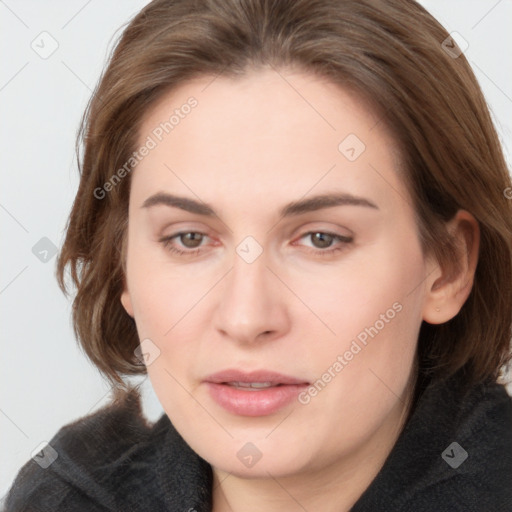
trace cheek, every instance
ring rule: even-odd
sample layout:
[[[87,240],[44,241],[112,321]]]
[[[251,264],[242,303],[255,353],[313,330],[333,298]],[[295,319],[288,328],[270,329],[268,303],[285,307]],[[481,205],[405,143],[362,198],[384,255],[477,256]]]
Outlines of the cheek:
[[[155,345],[158,356],[147,368],[148,374],[157,395],[167,411],[176,410],[175,406],[185,407],[190,397],[183,390],[180,383],[190,389],[189,369],[194,367],[199,348],[198,343],[206,320],[204,296],[215,283],[214,275],[202,275],[189,269],[171,265],[162,256],[163,252],[135,244],[128,266],[129,286],[135,321],[140,340],[149,339]]]
[[[204,293],[200,286],[194,286],[193,279],[174,276],[171,278],[150,265],[145,273],[140,273],[140,280],[134,283],[134,309],[136,325],[140,340],[149,338],[156,347],[158,355],[147,367],[147,372],[154,390],[163,407],[175,425],[186,425],[202,412],[195,409],[195,402],[189,398],[193,390],[189,372],[196,362],[199,348],[196,342],[200,337],[198,319],[201,314],[200,298]]]
[[[128,268],[130,294],[139,335],[162,340],[169,336],[179,323],[193,311],[211,286],[209,277],[200,275],[192,269],[172,265],[161,256],[163,252],[151,248],[147,250],[134,250],[129,261]]]
[[[354,269],[337,282],[333,281],[311,304],[335,331],[335,336],[324,330],[323,341],[314,347],[306,346],[302,355],[314,369],[315,379],[307,394],[302,396],[305,418],[330,417],[328,422],[315,422],[312,426],[325,441],[321,449],[329,456],[340,451],[340,446],[356,446],[368,439],[371,434],[380,428],[386,418],[404,399],[412,369],[421,319],[421,289],[415,284],[422,274],[422,255],[410,253],[411,257],[407,261],[401,258],[394,262],[390,254],[389,259],[382,253],[379,265],[363,266],[358,272]],[[304,321],[298,329],[306,330],[308,322]],[[343,424],[343,434],[338,430]]]
[[[342,268],[338,276],[334,275],[308,297],[311,308],[332,330],[335,334],[324,329],[323,343],[305,347],[305,356],[309,361],[314,362],[317,376],[321,381],[318,386],[324,398],[317,402],[344,403],[356,411],[361,410],[362,404],[379,410],[388,398],[392,401],[396,398],[389,389],[400,395],[407,382],[413,362],[421,320],[424,266],[420,247],[410,243],[408,248],[396,244],[382,247],[367,258],[360,258]],[[304,319],[298,329],[304,331],[308,329]],[[325,382],[328,389],[325,393],[322,387]],[[300,289],[306,290],[305,282]]]
[[[409,322],[416,328],[421,318],[421,285],[425,276],[425,269],[421,250],[418,245],[410,242],[408,248],[403,244],[383,244],[349,258],[338,266],[324,270],[316,276],[310,275],[297,277],[294,290],[311,308],[320,320],[332,330],[330,338],[340,349],[345,341],[349,341],[373,326],[381,333],[396,331],[404,333],[399,338],[409,338],[403,329]]]

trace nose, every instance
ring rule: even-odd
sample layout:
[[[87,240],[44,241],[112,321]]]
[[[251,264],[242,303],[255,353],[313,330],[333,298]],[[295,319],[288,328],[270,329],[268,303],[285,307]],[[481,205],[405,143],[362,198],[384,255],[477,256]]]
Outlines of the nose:
[[[283,284],[279,280],[267,266],[265,252],[254,261],[248,264],[242,257],[235,255],[233,267],[223,281],[214,321],[215,328],[224,336],[240,344],[249,344],[266,340],[270,341],[279,337],[286,333],[290,327],[290,320],[286,302],[286,296]]]

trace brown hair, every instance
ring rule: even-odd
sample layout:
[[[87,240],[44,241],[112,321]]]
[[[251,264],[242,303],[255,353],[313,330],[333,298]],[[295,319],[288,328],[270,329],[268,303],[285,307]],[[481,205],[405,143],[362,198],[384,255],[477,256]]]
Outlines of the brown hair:
[[[457,316],[442,326],[423,323],[417,344],[420,374],[441,378],[462,370],[469,384],[496,378],[501,367],[510,360],[512,313],[512,202],[505,197],[511,180],[484,97],[464,55],[458,56],[446,31],[421,5],[409,0],[157,0],[147,5],[127,26],[120,38],[83,117],[77,145],[81,178],[58,263],[57,274],[60,286],[66,294],[65,271],[68,264],[77,293],[73,305],[74,330],[87,355],[110,380],[122,384],[121,375],[146,372],[133,354],[139,343],[134,320],[127,315],[120,302],[124,276],[124,251],[128,214],[130,172],[101,199],[95,192],[131,159],[142,118],[160,98],[178,84],[201,75],[239,76],[257,66],[296,67],[352,90],[373,104],[399,145],[406,178],[415,207],[423,248],[432,252],[444,266],[450,267],[457,249],[446,231],[446,223],[460,208],[470,211],[479,222],[481,233],[479,261],[471,294]],[[83,142],[83,156],[78,147]]]

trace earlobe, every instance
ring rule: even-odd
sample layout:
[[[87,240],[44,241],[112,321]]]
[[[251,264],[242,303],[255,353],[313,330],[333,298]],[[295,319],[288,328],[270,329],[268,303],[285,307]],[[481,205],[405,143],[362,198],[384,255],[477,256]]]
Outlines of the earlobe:
[[[129,316],[134,317],[132,304],[131,299],[129,292],[125,286],[120,298],[122,305]]]
[[[451,273],[446,269],[442,270],[439,264],[435,263],[427,278],[427,294],[423,311],[423,320],[431,324],[441,324],[447,322],[457,315],[469,296],[473,285],[478,258],[480,238],[480,232],[477,220],[468,212],[460,209],[448,225],[449,232],[456,238],[458,246],[458,259],[451,268],[457,269],[456,273]]]
[[[128,315],[134,318],[133,310],[133,306],[131,300],[131,296],[128,290],[127,281],[127,274],[126,261],[128,237],[126,236],[122,240],[121,257],[123,272],[123,290],[121,294],[120,299],[122,305]]]

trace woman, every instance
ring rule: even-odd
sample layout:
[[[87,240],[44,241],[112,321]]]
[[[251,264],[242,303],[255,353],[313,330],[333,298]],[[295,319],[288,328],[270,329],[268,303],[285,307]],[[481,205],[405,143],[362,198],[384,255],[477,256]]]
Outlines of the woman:
[[[7,510],[293,510],[352,511],[512,510],[512,402],[497,378],[510,360],[512,313],[512,207],[507,193],[511,184],[503,155],[483,97],[469,65],[445,30],[421,7],[411,0],[365,1],[154,0],[125,29],[84,117],[80,184],[57,267],[61,288],[68,266],[77,289],[73,315],[76,333],[90,359],[119,388],[117,400],[109,407],[62,429],[39,456],[46,464],[30,461],[21,471],[8,498]],[[166,414],[152,427],[142,419],[137,392],[124,384],[123,376],[147,372]]]

